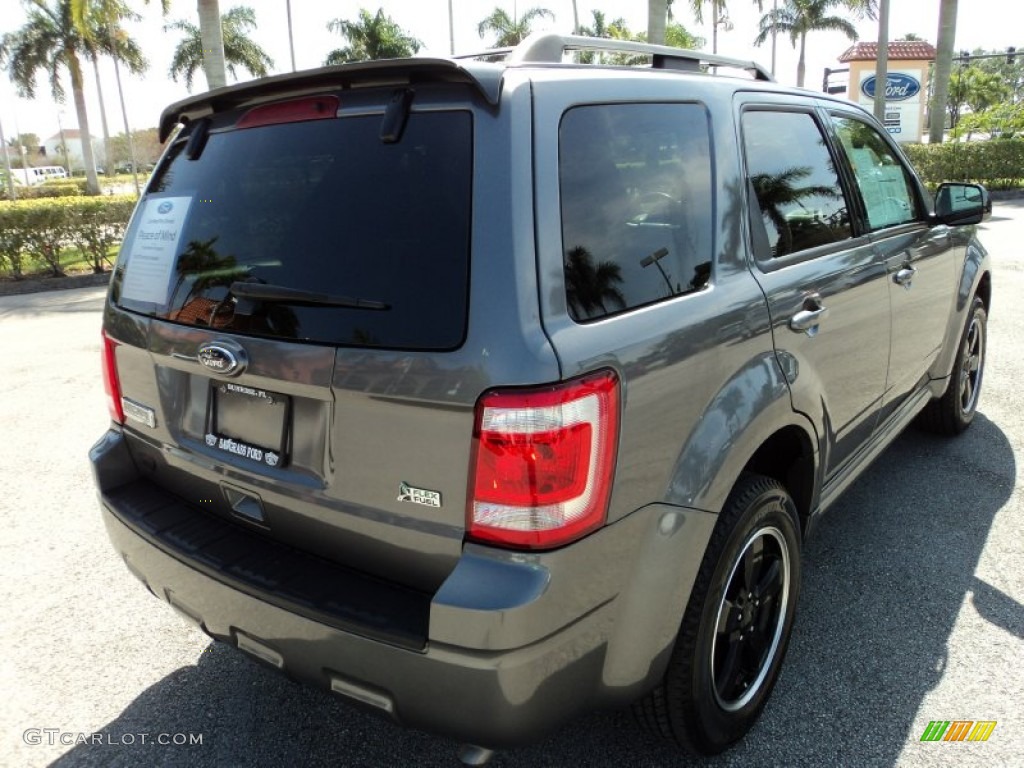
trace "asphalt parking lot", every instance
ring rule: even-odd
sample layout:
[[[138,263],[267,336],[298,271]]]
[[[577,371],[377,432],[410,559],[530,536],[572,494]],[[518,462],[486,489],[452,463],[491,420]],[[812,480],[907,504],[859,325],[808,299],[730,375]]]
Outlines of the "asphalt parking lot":
[[[978,420],[962,439],[940,440],[912,429],[898,440],[827,516],[805,548],[803,592],[787,664],[761,722],[741,745],[717,759],[697,763],[651,740],[635,727],[628,712],[604,712],[581,718],[538,745],[498,755],[494,766],[909,766],[1020,765],[1024,751],[1024,492],[1024,251],[1024,202],[999,203],[981,235],[993,256],[995,272],[987,371]],[[0,518],[5,532],[0,537],[0,766],[456,766],[455,743],[403,729],[364,713],[332,695],[304,688],[209,640],[148,594],[118,561],[101,526],[85,453],[108,425],[98,364],[100,288],[0,298],[0,470]],[[997,721],[987,743],[920,742],[931,720]]]

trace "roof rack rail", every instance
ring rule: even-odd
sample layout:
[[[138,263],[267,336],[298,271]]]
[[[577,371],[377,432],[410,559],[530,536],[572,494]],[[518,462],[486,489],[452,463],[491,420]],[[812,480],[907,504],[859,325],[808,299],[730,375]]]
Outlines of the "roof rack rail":
[[[702,65],[713,67],[726,67],[746,71],[758,80],[774,82],[772,75],[760,65],[753,61],[732,58],[704,52],[634,41],[566,35],[548,32],[538,32],[530,35],[514,48],[503,48],[458,56],[458,58],[504,57],[508,66],[535,63],[560,63],[566,52],[580,50],[651,55],[653,68],[689,71],[700,71]]]

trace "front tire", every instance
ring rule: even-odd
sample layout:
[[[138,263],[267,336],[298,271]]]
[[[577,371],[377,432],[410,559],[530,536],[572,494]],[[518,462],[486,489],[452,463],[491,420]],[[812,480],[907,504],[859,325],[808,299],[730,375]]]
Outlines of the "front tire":
[[[983,377],[987,342],[987,315],[983,301],[975,296],[960,341],[952,373],[945,392],[940,398],[930,401],[921,413],[920,422],[925,429],[934,433],[949,436],[957,436],[969,427],[975,415],[979,399]]]
[[[642,726],[697,754],[715,754],[731,746],[753,726],[773,689],[784,657],[793,623],[800,582],[800,531],[796,507],[785,487],[773,478],[744,473],[730,495],[713,532],[685,612],[666,675],[657,688],[634,707]]]

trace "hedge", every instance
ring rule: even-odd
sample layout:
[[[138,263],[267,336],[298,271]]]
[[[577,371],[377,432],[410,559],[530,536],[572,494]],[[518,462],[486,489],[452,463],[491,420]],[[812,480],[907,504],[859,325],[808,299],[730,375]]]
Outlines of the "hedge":
[[[94,272],[103,271],[109,249],[122,239],[126,225],[136,201],[133,195],[89,197],[68,197],[0,202],[0,271],[16,279],[22,278],[26,262],[33,261],[46,266],[55,276],[64,275],[60,260],[68,248],[75,247],[87,258]]]
[[[86,179],[64,178],[51,179],[43,182],[41,186],[49,188],[72,188],[77,189],[80,194],[85,194],[86,190]]]
[[[36,186],[16,186],[17,200],[23,200],[79,196],[83,193],[76,184],[52,185],[43,184]],[[0,195],[0,199],[9,200],[9,191],[5,188]]]
[[[944,181],[968,181],[981,183],[990,189],[1004,189],[1024,186],[1024,139],[1013,138],[971,142],[950,141],[940,144],[907,144],[902,147],[927,185],[934,186]]]

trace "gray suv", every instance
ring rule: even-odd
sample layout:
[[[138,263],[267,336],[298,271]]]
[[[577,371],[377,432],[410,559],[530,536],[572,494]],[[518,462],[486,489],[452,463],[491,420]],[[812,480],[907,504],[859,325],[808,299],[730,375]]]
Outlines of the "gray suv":
[[[112,424],[90,453],[109,537],[131,573],[205,632],[277,669],[415,727],[457,738],[467,762],[484,762],[492,750],[532,741],[588,709],[631,704],[649,729],[701,754],[722,751],[751,728],[777,679],[798,604],[802,541],[817,518],[913,419],[948,436],[968,428],[977,406],[985,359],[991,265],[973,230],[992,209],[986,191],[973,184],[943,184],[932,197],[882,127],[854,103],[778,85],[756,64],[670,48],[546,34],[486,57],[368,62],[279,76],[191,97],[163,112],[160,138],[172,137],[131,220],[106,302],[103,326],[104,367]]]

